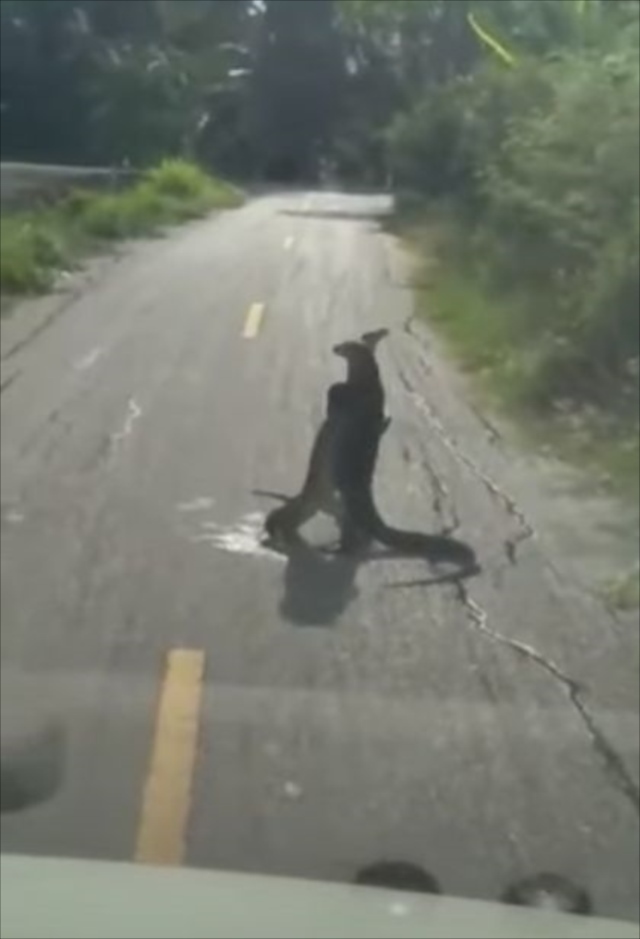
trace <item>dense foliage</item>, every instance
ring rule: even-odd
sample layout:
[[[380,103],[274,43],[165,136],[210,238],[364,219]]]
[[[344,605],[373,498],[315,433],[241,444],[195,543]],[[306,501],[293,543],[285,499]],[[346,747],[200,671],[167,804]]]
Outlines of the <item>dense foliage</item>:
[[[398,188],[434,202],[442,199],[457,213],[457,249],[464,239],[465,263],[496,293],[512,291],[518,295],[518,312],[500,326],[510,352],[509,363],[521,377],[520,391],[539,404],[561,399],[590,400],[637,418],[639,263],[639,136],[640,86],[637,3],[574,5],[548,3],[549,8],[565,19],[561,44],[549,37],[546,50],[539,39],[527,46],[525,34],[507,44],[516,51],[512,68],[491,55],[469,72],[429,88],[393,121],[388,137]],[[506,351],[493,342],[493,359]],[[544,11],[544,2],[529,13]]]

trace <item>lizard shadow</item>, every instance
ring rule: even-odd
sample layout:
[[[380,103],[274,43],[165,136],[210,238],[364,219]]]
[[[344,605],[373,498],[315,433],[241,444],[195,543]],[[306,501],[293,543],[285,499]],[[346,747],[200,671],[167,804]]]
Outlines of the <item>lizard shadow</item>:
[[[356,574],[362,558],[323,552],[297,534],[287,545],[286,556],[287,560],[283,580],[283,594],[278,608],[284,620],[301,627],[323,627],[333,625],[340,615],[357,596],[359,592],[355,584]]]
[[[368,547],[354,554],[343,554],[314,546],[298,534],[288,544],[285,553],[287,560],[283,580],[283,594],[278,608],[284,620],[301,627],[325,627],[334,625],[339,616],[360,593],[356,585],[356,575],[361,564],[407,556],[393,549]],[[479,572],[480,569],[466,572],[454,571],[435,573],[430,577],[416,581],[400,582],[383,585],[385,589],[399,588],[409,586],[435,586],[439,584],[457,583]]]

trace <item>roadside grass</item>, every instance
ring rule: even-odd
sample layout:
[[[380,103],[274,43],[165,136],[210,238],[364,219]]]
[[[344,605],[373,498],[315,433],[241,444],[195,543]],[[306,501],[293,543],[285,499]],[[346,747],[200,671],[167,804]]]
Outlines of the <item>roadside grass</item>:
[[[446,217],[439,219],[427,225],[413,217],[404,226],[401,220],[393,223],[393,230],[402,234],[415,257],[414,281],[417,312],[434,325],[472,380],[477,393],[490,407],[508,417],[524,443],[548,451],[587,470],[591,479],[638,507],[638,478],[640,471],[640,441],[637,405],[633,396],[626,402],[603,402],[600,406],[551,392],[545,382],[544,361],[550,350],[530,333],[531,298],[521,290],[495,287],[475,259],[461,247],[450,250],[456,234]]]
[[[79,189],[73,191],[56,205],[3,216],[0,220],[0,289],[3,293],[13,295],[40,291],[48,287],[59,270],[71,267],[80,256],[100,247],[104,242],[153,234],[165,227],[202,216],[211,210],[235,207],[243,201],[239,191],[225,182],[207,174],[197,166],[178,159],[169,159],[148,170],[137,184],[123,191],[106,193]]]
[[[67,226],[60,224],[50,210],[42,213],[25,213],[0,218],[0,286],[2,290],[11,293],[21,293],[45,288],[49,281],[51,272],[68,264],[71,251],[71,239],[75,240],[75,234]]]

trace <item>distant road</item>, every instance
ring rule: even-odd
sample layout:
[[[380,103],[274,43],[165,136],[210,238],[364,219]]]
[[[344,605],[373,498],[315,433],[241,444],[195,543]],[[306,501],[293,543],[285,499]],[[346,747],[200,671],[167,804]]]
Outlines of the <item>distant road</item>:
[[[100,185],[132,175],[132,171],[105,167],[63,166],[14,162],[0,163],[0,205],[4,207],[27,203],[33,196],[56,193],[81,182],[85,185]]]

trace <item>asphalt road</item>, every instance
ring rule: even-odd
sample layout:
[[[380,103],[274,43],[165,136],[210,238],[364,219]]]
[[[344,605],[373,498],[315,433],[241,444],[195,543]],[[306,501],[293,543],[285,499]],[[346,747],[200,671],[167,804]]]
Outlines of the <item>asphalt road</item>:
[[[417,862],[433,873],[446,893],[494,899],[513,879],[542,870],[556,871],[584,885],[601,915],[638,918],[638,629],[611,617],[584,584],[589,555],[586,518],[614,510],[560,486],[560,471],[515,452],[502,433],[484,419],[434,337],[413,322],[406,261],[376,218],[389,208],[385,198],[325,193],[266,195],[243,207],[121,251],[49,297],[21,306],[3,326],[2,398],[2,655],[3,733],[52,713],[63,716],[69,730],[68,772],[54,800],[2,821],[2,850],[89,857],[179,860],[191,865],[349,881],[359,867],[383,858]],[[379,353],[392,421],[381,450],[376,487],[383,514],[395,523],[434,529],[450,524],[477,550],[484,572],[464,586],[411,584],[430,575],[421,561],[381,556],[358,564],[331,560],[310,549],[285,560],[257,547],[261,519],[274,502],[254,494],[255,489],[297,490],[327,388],[344,366],[330,351],[333,343],[385,324],[392,331]],[[331,537],[329,526],[316,526],[309,538]]]

